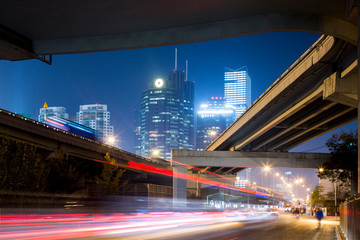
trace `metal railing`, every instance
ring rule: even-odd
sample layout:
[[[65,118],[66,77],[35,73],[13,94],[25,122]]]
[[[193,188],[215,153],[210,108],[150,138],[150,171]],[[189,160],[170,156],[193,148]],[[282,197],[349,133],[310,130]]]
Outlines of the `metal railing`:
[[[342,203],[340,207],[340,225],[341,229],[347,240],[356,240],[360,239],[360,198],[347,202]]]

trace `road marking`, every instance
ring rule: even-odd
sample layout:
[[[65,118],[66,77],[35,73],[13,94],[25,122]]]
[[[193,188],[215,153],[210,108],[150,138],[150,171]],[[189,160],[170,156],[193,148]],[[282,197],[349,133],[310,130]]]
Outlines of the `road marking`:
[[[319,234],[320,234],[321,230],[320,228],[319,230],[312,239],[312,240],[316,240],[317,239]]]
[[[265,231],[275,228],[275,227],[276,226],[265,229]]]

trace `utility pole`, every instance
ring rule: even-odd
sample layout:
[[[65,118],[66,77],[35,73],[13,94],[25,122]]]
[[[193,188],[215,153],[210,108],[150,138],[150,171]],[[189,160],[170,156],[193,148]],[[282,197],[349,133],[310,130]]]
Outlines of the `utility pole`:
[[[334,182],[334,186],[335,192],[334,190],[335,196],[335,221],[337,217],[337,185],[336,181]]]

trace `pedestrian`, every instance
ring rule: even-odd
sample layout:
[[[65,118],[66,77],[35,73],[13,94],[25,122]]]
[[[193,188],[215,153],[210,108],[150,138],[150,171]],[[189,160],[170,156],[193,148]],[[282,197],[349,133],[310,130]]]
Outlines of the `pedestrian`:
[[[320,228],[321,224],[322,217],[323,219],[324,217],[323,213],[321,209],[322,208],[318,208],[318,209],[315,216],[318,220],[318,228]]]

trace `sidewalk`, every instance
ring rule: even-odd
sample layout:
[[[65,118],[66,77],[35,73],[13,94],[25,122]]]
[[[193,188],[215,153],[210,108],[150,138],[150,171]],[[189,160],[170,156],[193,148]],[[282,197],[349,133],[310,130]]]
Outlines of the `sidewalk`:
[[[313,238],[312,240],[342,240],[339,234],[337,234],[337,229],[340,224],[339,219],[340,221],[340,217],[338,215],[335,219],[335,216],[326,216],[321,222],[321,226],[316,234]],[[307,219],[311,220],[316,218],[314,216],[304,215],[302,215],[301,218]]]
[[[339,239],[338,236],[337,230],[339,225],[339,217],[336,218],[332,216],[327,216],[329,217],[325,217],[321,222],[321,226],[318,233],[316,235],[313,240],[337,240],[342,240],[341,238]]]

